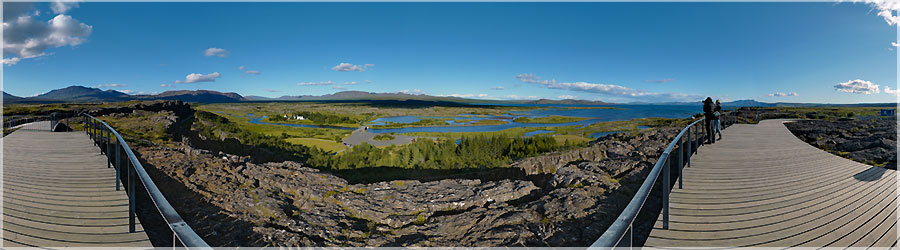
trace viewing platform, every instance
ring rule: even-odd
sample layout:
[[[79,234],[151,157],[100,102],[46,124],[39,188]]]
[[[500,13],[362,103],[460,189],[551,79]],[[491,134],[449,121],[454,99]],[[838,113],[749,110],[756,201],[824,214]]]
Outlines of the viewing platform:
[[[134,233],[129,233],[129,202],[125,190],[116,191],[116,171],[107,167],[107,157],[100,154],[100,150],[92,144],[90,137],[83,132],[49,132],[50,121],[28,123],[3,139],[2,197],[3,216],[2,220],[3,236],[2,247],[152,247],[147,235],[138,221]]]
[[[692,165],[683,169],[683,188],[674,187],[671,191],[668,228],[664,228],[661,214],[645,243],[646,247],[887,247],[897,246],[897,171],[860,163],[831,154],[801,141],[782,124],[788,120],[764,120],[757,124],[735,124],[724,131],[723,139],[714,144],[700,147],[698,154],[692,158]]]

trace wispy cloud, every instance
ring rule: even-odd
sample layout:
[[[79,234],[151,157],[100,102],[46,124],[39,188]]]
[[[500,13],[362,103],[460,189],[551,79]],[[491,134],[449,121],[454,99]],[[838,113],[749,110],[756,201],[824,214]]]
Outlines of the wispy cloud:
[[[858,79],[840,83],[834,85],[835,90],[842,92],[860,94],[875,94],[879,93],[879,85],[871,83],[873,82]]]
[[[14,65],[18,63],[21,59],[22,58],[17,57],[14,57],[10,58],[3,58],[2,60],[2,64],[7,65]]]
[[[271,89],[265,89],[266,92],[275,93],[283,92],[281,90]]]
[[[239,66],[238,69],[239,71],[243,71],[245,68],[245,66],[241,65],[243,66]]]
[[[574,99],[578,98],[577,96],[569,95],[561,95],[557,97],[560,99]]]
[[[660,93],[634,89],[618,85],[610,84],[593,83],[585,82],[558,82],[555,80],[546,80],[534,74],[520,74],[515,77],[523,82],[539,84],[550,89],[558,89],[581,92],[593,93],[616,97],[620,97],[637,100],[666,101],[687,101],[698,100],[703,97],[695,94],[675,93]]]
[[[58,1],[54,1],[51,5],[51,10],[56,14],[64,14],[69,10],[73,8],[77,8],[78,6],[78,2],[76,1],[62,1],[56,0]]]
[[[505,87],[501,86],[498,86],[490,88],[492,90],[502,90],[506,89]]]
[[[886,86],[884,88],[884,92],[888,94],[896,95],[900,96],[900,90],[896,89],[891,89],[890,87]]]
[[[255,75],[260,75],[261,73],[259,71],[255,70],[249,70],[245,71],[245,73]]]
[[[160,87],[164,87],[162,88],[169,87],[173,87],[176,85],[172,84],[160,84]]]
[[[337,90],[347,90],[347,88],[343,87],[336,86],[332,86],[331,88]]]
[[[862,2],[867,4],[873,8],[878,10],[877,15],[884,18],[887,23],[892,26],[900,24],[900,16],[897,16],[892,13],[894,11],[900,11],[900,1],[894,0],[852,0],[853,4],[854,3]],[[838,0],[838,2],[844,2],[844,0]]]
[[[670,79],[666,78],[668,79],[651,80],[644,80],[644,82],[651,83],[665,83],[675,81],[675,79]]]
[[[398,92],[398,93],[409,94],[426,94],[426,92],[422,91],[419,89],[415,89],[409,90],[411,89],[406,89]]]
[[[322,82],[301,82],[296,84],[299,86],[319,86],[328,85],[332,85],[335,83],[332,81],[324,81]]]
[[[341,62],[338,65],[331,68],[333,70],[343,72],[356,71],[361,72],[366,70],[372,67],[374,67],[374,64],[355,65],[350,63]]]
[[[221,75],[217,72],[213,72],[215,73],[206,74],[194,73],[187,75],[185,80],[176,80],[175,83],[188,83],[207,82],[211,82],[215,81],[215,79],[220,77]]]
[[[527,100],[538,99],[538,97],[536,96],[522,96],[516,95],[512,94],[514,95],[509,95],[503,96],[504,99],[519,100]]]
[[[110,83],[106,84],[99,84],[94,87],[101,88],[109,88],[124,87],[128,86],[127,84]]]
[[[228,56],[229,53],[226,49],[212,47],[205,50],[204,53],[207,56],[215,56],[223,58]]]
[[[784,93],[782,92],[775,92],[777,93],[768,94],[768,96],[773,97],[789,97],[800,96],[795,92]]]
[[[355,81],[352,81],[348,82],[343,82],[342,85],[357,85],[357,82]]]

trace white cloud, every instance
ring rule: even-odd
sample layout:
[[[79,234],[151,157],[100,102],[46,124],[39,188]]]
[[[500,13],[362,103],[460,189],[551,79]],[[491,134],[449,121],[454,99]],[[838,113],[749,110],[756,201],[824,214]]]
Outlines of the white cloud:
[[[846,82],[839,83],[834,86],[835,90],[848,93],[863,94],[868,94],[879,93],[879,85],[873,83],[869,81],[865,81],[860,79],[857,79]]]
[[[332,81],[325,81],[323,82],[301,82],[296,84],[299,86],[315,86],[328,85],[332,85],[335,83]]]
[[[800,96],[795,92],[784,93],[782,92],[775,92],[777,93],[768,94],[768,96],[773,97],[787,97]]]
[[[644,80],[644,82],[653,83],[665,83],[673,81],[675,81],[675,79],[670,79],[666,78],[668,79],[651,80]]]
[[[365,64],[361,66],[359,65],[353,65],[355,64],[341,62],[338,65],[331,68],[332,70],[344,72],[354,71],[358,71],[361,72],[366,70],[369,68],[374,67],[374,64]]]
[[[900,89],[892,89],[888,86],[885,86],[884,89],[884,93],[896,95],[900,95]]]
[[[172,84],[160,84],[160,87],[165,87],[163,88],[168,87],[173,87],[176,85]]]
[[[556,83],[555,79],[553,80],[545,80],[538,76],[534,74],[520,74],[516,76],[517,79],[523,82],[530,83],[535,83],[542,84],[546,85]]]
[[[245,66],[239,66],[238,69],[239,71],[243,71],[245,68]]]
[[[448,95],[440,95],[438,96],[451,97],[468,98],[476,96],[473,94],[450,94]]]
[[[412,90],[406,89],[398,92],[398,93],[409,94],[426,94],[425,92],[420,90],[421,89],[414,89]]]
[[[558,82],[555,80],[546,80],[534,74],[520,74],[515,77],[523,82],[539,84],[550,89],[558,89],[582,92],[595,93],[609,96],[646,100],[657,102],[666,101],[689,101],[698,100],[703,97],[695,94],[675,93],[658,93],[634,89],[618,85],[581,82]]]
[[[483,94],[478,94],[477,97],[487,97],[488,95],[489,94],[485,94],[481,93]]]
[[[54,1],[51,5],[51,10],[56,14],[64,14],[69,10],[73,8],[77,8],[79,4],[75,1],[62,1],[56,0],[58,1]]]
[[[502,90],[506,89],[506,88],[502,86],[498,86],[496,87],[492,87],[491,90]]]
[[[370,83],[373,81],[369,80],[364,80],[365,83]]]
[[[337,90],[347,90],[347,88],[343,87],[336,86],[332,86],[331,88]]]
[[[248,70],[244,73],[256,75],[262,74],[258,71],[254,70]]]
[[[22,59],[18,57],[13,57],[11,58],[3,58],[2,60],[2,64],[7,65],[13,65],[17,63]]]
[[[205,56],[217,56],[222,58],[227,57],[229,53],[226,49],[212,47],[207,49],[204,52]]]
[[[900,47],[900,43],[894,42],[892,42],[891,45],[895,47]]]
[[[349,82],[344,82],[341,84],[346,85],[355,85],[358,83],[355,81],[351,81]]]
[[[538,99],[538,97],[536,96],[525,96],[511,95],[507,95],[503,97],[506,99],[512,99],[516,100],[527,99]]]
[[[207,82],[211,82],[215,81],[215,79],[220,77],[221,75],[217,72],[213,72],[215,73],[206,74],[194,73],[187,75],[185,80],[177,80],[174,82],[179,83],[186,83]]]
[[[557,97],[560,99],[574,99],[578,98],[577,96],[569,95],[561,95]]]
[[[11,65],[22,59],[33,58],[49,54],[44,51],[51,47],[74,46],[79,45],[87,41],[87,37],[92,33],[92,26],[80,22],[70,16],[60,14],[46,22],[42,22],[35,19],[34,16],[26,15],[8,19],[4,16],[3,29],[3,51],[4,55],[13,55],[12,58],[4,59],[4,64]]]
[[[109,88],[124,87],[128,86],[127,84],[109,83],[107,84],[99,84],[95,86],[98,88]]]

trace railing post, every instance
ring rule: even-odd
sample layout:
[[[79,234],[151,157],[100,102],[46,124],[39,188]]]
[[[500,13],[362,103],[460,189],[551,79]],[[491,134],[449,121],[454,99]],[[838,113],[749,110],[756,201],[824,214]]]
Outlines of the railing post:
[[[684,143],[683,145],[682,137],[679,137],[678,140],[678,178],[678,183],[679,189],[682,189],[683,176],[682,173],[683,165],[683,153],[684,153],[683,149]]]
[[[112,166],[111,161],[112,159],[110,154],[111,150],[111,142],[110,138],[111,134],[111,130],[107,128],[106,150],[107,161],[108,163],[108,168],[110,168]]]
[[[663,229],[668,229],[668,223],[669,215],[668,211],[669,205],[669,199],[670,179],[670,171],[668,153],[664,153],[665,161],[663,167],[663,176],[662,174],[663,182],[662,190],[663,194],[663,201],[662,199],[663,205]]]
[[[128,185],[129,185],[127,190],[129,198],[129,232],[134,234],[135,230],[135,194],[136,193],[135,186],[135,167],[133,163],[129,164],[129,172]]]
[[[693,141],[691,137],[691,129],[693,128],[689,128],[688,133],[688,149],[687,166],[690,167],[691,163],[691,158],[693,155]]]
[[[624,246],[628,247],[630,250],[633,245],[633,225],[629,225],[628,229],[627,229],[623,238],[623,239],[627,245]]]
[[[115,169],[116,173],[115,178],[116,187],[116,191],[120,191],[120,178],[121,160],[121,156],[120,152],[122,148],[122,146],[117,139],[116,148],[116,162]]]

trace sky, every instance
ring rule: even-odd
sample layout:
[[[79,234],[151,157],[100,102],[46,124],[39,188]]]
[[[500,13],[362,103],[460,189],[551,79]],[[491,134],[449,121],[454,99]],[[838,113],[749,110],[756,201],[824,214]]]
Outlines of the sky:
[[[697,101],[708,96],[726,101],[748,99],[770,102],[854,103],[897,101],[898,36],[896,11],[900,3],[864,2],[764,3],[409,3],[209,2],[193,3],[153,2],[3,3],[3,91],[18,96],[30,96],[73,85],[112,89],[133,94],[150,94],[173,90],[210,90],[268,97],[329,94],[341,91],[394,92],[489,99],[578,99],[623,102]]]

